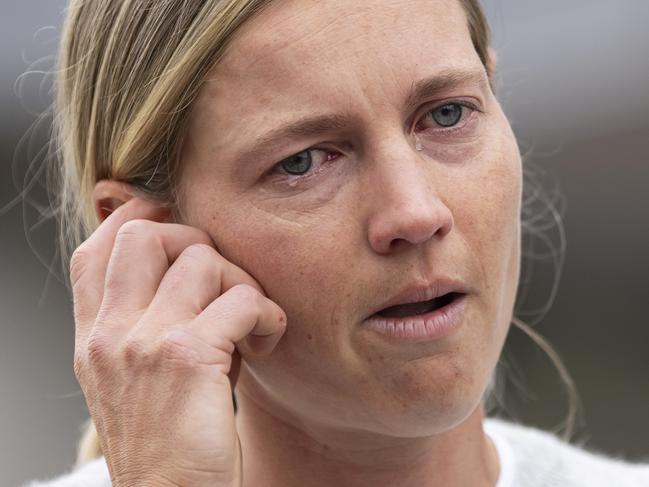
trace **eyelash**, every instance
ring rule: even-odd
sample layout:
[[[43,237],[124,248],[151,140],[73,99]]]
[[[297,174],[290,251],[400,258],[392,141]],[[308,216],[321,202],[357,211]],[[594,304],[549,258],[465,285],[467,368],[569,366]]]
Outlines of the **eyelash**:
[[[273,167],[272,172],[280,174],[282,180],[280,183],[287,184],[292,187],[306,180],[316,176],[323,170],[321,165],[321,169],[311,170],[303,175],[293,175],[283,170],[281,166],[284,162],[291,158],[304,153],[320,151],[327,154],[327,163],[339,157],[329,157],[337,151],[332,151],[325,148],[312,147],[304,150],[292,155],[287,158],[280,161]],[[443,107],[450,105],[459,105],[462,109],[462,115],[460,120],[456,125],[449,127],[442,127],[433,130],[436,132],[446,134],[462,130],[466,125],[467,119],[476,112],[483,113],[473,104],[463,100],[456,100],[454,101],[448,101],[436,106],[425,112],[418,122],[430,116],[434,123],[433,113]]]
[[[433,131],[446,134],[461,130],[466,126],[468,118],[476,112],[482,113],[475,104],[462,100],[446,102],[426,111],[423,116],[419,119],[418,123],[426,118],[430,116],[434,120],[432,114],[441,108],[451,105],[459,105],[462,109],[462,114],[461,118],[456,125],[449,127],[441,127]]]

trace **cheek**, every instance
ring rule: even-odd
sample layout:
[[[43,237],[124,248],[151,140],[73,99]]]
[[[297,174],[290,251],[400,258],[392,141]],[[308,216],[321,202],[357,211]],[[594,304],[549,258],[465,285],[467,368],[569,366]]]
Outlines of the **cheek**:
[[[316,320],[322,321],[323,312],[331,316],[332,303],[338,302],[340,292],[345,292],[340,276],[353,271],[353,267],[360,258],[359,254],[361,246],[351,242],[350,222],[342,221],[340,209],[335,210],[336,218],[332,216],[333,210],[311,215],[309,220],[303,218],[300,224],[274,217],[267,212],[250,205],[237,215],[229,211],[228,236],[224,235],[218,240],[224,257],[253,276],[265,290],[269,298],[278,303],[287,313],[289,322],[300,323],[301,328],[308,328],[316,325],[307,323]]]
[[[521,160],[517,145],[508,125],[504,120],[502,125],[490,138],[491,143],[473,160],[467,166],[468,170],[462,175],[463,181],[453,181],[454,186],[461,189],[452,201],[456,230],[476,265],[476,280],[481,290],[479,296],[482,319],[501,330],[497,334],[500,342],[510,320],[518,282],[520,251],[520,220],[522,177]]]
[[[227,258],[253,276],[265,290],[268,297],[277,303],[287,314],[287,329],[270,360],[274,363],[274,367],[285,370],[287,377],[293,377],[295,368],[310,371],[310,377],[324,386],[334,380],[336,388],[342,386],[332,378],[332,370],[339,364],[355,360],[347,340],[340,340],[349,330],[348,316],[354,311],[350,308],[353,294],[352,281],[340,277],[358,272],[353,269],[360,260],[361,245],[352,240],[351,223],[328,217],[314,219],[307,225],[296,226],[270,217],[267,213],[250,208],[246,217],[238,220],[247,222],[231,233],[232,239],[223,239],[223,248],[227,250]],[[328,358],[314,364],[315,356]],[[263,366],[268,370],[278,370]]]
[[[460,232],[469,238],[474,251],[483,259],[489,260],[490,256],[502,258],[495,259],[505,265],[510,260],[503,258],[503,252],[508,255],[517,242],[520,224],[521,186],[521,160],[514,138],[505,133],[499,138],[491,139],[495,141],[479,155],[479,159],[473,163],[476,170],[465,176],[464,181],[457,181],[455,187],[463,189],[458,194],[457,201],[454,205],[454,214]]]

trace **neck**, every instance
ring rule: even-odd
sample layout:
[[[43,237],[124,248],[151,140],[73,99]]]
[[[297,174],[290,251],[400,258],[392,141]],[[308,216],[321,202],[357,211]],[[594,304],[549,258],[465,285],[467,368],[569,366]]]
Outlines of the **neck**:
[[[241,442],[244,470],[244,487],[322,487],[334,485],[349,487],[361,487],[397,485],[401,487],[453,487],[457,486],[492,487],[496,485],[499,472],[498,457],[495,449],[481,427],[484,416],[482,406],[477,407],[463,422],[449,430],[431,437],[411,438],[388,437],[367,432],[336,431],[326,430],[315,424],[307,424],[303,418],[293,421],[272,413],[257,400],[239,389],[237,396],[238,411],[236,417],[237,429]]]

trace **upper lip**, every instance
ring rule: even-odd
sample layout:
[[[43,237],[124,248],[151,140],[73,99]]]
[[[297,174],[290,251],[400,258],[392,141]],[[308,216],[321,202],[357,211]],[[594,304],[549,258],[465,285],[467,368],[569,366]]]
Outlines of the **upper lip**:
[[[370,315],[371,316],[386,308],[397,305],[414,303],[431,300],[452,292],[464,294],[468,292],[466,286],[460,281],[447,278],[438,278],[424,282],[415,282],[408,285],[388,300],[379,305]]]

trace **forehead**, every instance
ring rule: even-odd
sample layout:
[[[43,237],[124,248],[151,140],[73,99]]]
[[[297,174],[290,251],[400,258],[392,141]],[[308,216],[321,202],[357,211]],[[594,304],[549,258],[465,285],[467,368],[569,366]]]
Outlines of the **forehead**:
[[[278,122],[313,113],[340,111],[341,107],[361,111],[363,107],[394,104],[409,90],[414,82],[440,71],[476,67],[481,65],[472,45],[463,8],[458,0],[276,0],[239,28],[229,45],[224,56],[210,74],[197,103],[202,117],[207,117],[212,128],[218,131],[223,141],[229,141],[234,137],[233,130],[255,133],[257,128],[272,121]]]
[[[400,43],[395,44],[396,38],[403,41],[418,39],[423,48],[427,43],[427,37],[447,36],[464,37],[466,18],[459,0],[277,0],[269,3],[263,11],[240,28],[231,44],[230,55],[224,59],[224,64],[244,70],[257,63],[268,65],[279,59],[298,56],[309,64],[324,58],[334,60],[341,51],[351,54],[358,53],[354,48],[362,47],[363,53],[368,42],[374,43],[378,51],[393,55],[401,51]]]

